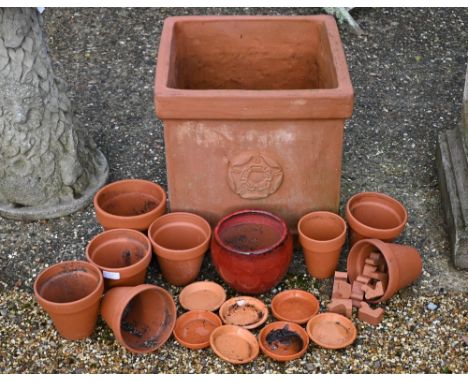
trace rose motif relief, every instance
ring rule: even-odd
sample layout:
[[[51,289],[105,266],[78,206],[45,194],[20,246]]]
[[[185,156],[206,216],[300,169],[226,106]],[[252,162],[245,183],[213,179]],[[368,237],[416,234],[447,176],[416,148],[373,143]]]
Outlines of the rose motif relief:
[[[279,164],[271,157],[263,153],[257,153],[245,152],[240,154],[230,161],[228,168],[228,183],[233,192],[245,199],[258,199],[265,198],[277,191],[281,184],[283,179],[283,171]]]

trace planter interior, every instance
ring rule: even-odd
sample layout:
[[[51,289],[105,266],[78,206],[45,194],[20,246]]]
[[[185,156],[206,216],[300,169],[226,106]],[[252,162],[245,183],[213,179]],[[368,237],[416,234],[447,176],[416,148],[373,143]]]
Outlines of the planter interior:
[[[259,332],[258,340],[260,347],[265,354],[279,361],[289,361],[301,357],[307,350],[309,343],[309,338],[307,332],[299,325],[294,323],[281,321],[276,321],[266,326]]]

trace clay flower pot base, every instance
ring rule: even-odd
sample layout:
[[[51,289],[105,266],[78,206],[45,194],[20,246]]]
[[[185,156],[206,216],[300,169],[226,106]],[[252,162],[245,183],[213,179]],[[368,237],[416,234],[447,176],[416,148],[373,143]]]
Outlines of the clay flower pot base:
[[[94,197],[94,205],[96,213],[96,218],[105,229],[124,228],[134,229],[142,231],[146,231],[151,223],[165,212],[166,208],[166,195],[164,190],[158,185],[150,181],[138,179],[126,179],[108,184],[99,190]]]
[[[223,287],[215,282],[207,281],[201,281],[190,284],[184,288],[182,290],[179,296],[179,302],[184,309],[189,310],[198,310],[215,311],[223,304],[226,299],[226,293]]]
[[[235,297],[228,300],[220,307],[219,314],[222,320],[225,324],[236,325],[248,329],[253,329],[263,324],[266,320],[268,316],[268,309],[263,302],[253,297],[247,296],[238,296],[240,297]]]
[[[355,341],[357,334],[357,329],[351,320],[339,314],[327,312],[319,314],[313,317],[307,324],[306,330],[311,340],[318,345],[324,348],[331,349],[339,349],[344,348],[350,345]]]
[[[284,321],[292,322],[300,324],[304,324],[311,318],[318,313],[320,307],[319,302],[312,294],[301,290],[287,290],[275,295],[271,302],[272,315],[279,320]]]
[[[272,358],[278,361],[287,361],[299,358],[306,352],[309,344],[309,338],[306,331],[299,325],[295,323],[282,321],[278,321],[267,325],[260,331],[258,338],[259,345],[263,353]]]
[[[259,350],[259,346],[256,337],[246,329],[233,325],[223,325],[213,330],[210,336],[210,345],[212,350],[222,359],[234,364],[242,364],[247,363],[253,360],[258,356]]]
[[[208,311],[198,310],[194,310],[182,314],[176,321],[173,333],[177,341],[184,346],[191,349],[202,349],[209,346],[209,339],[211,334],[214,329],[222,325],[221,319],[215,314]]]

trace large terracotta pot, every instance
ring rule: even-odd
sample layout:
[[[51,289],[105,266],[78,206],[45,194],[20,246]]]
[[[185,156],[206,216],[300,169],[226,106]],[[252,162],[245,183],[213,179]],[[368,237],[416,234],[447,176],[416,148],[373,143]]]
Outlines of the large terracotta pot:
[[[395,240],[403,230],[407,221],[407,212],[403,205],[395,199],[385,194],[376,192],[363,192],[354,195],[347,201],[345,216],[350,228],[350,244],[353,245],[358,241],[365,238],[373,238],[382,240],[388,242]]]
[[[304,216],[299,220],[298,225],[299,240],[303,249],[306,266],[309,273],[314,277],[321,279],[332,277],[338,264],[342,248],[346,239],[346,222],[337,214],[325,211],[315,211]]]
[[[211,257],[216,270],[226,283],[239,292],[249,294],[258,294],[266,292],[278,284],[284,277],[292,260],[293,248],[292,238],[284,221],[280,218],[266,211],[254,210],[241,210],[225,217],[215,226],[211,247]]]
[[[196,212],[206,218],[213,226],[226,214],[238,209],[260,209],[267,210],[283,218],[294,233],[298,219],[310,210],[338,211],[340,196],[340,183],[344,121],[352,115],[353,91],[342,45],[334,18],[329,15],[292,17],[246,16],[201,16],[173,17],[165,20],[158,54],[155,84],[155,105],[157,116],[163,120],[168,182],[171,210]]]
[[[34,284],[34,294],[39,303],[49,315],[60,335],[67,339],[74,340],[86,338],[92,334],[96,324],[100,302],[104,289],[103,277],[100,270],[93,264],[82,261],[66,261],[51,266],[42,271],[37,277]]]
[[[158,185],[150,181],[138,179],[126,179],[111,183],[101,188],[96,194],[93,200],[97,219],[102,226],[106,229],[125,228],[146,231],[151,223],[165,212],[166,208],[166,195],[164,190]]]
[[[153,352],[164,344],[170,337],[176,321],[176,306],[170,293],[158,286],[145,284],[132,287],[116,287],[111,289],[104,295],[101,308],[102,317],[112,330],[118,342],[133,353],[146,353]]]
[[[211,236],[211,228],[208,222],[200,216],[194,214],[178,212],[179,213],[170,213],[162,216],[153,222],[148,231],[148,235],[151,242],[163,275],[166,280],[170,283],[177,286],[184,286],[194,281],[198,276],[203,261],[204,255],[208,248]]]
[[[372,300],[367,301],[371,303],[377,303],[388,300],[401,289],[413,283],[420,275],[422,271],[422,259],[418,251],[413,247],[391,243],[387,243],[377,239],[363,239],[356,243],[352,248],[349,253],[347,261],[347,270],[349,279],[351,284],[362,273],[366,260],[372,252],[379,252],[384,256],[388,281],[382,297]]]
[[[106,289],[117,286],[133,286],[145,283],[146,272],[152,257],[151,243],[147,237],[142,233],[138,231],[129,229],[114,229],[103,232],[94,237],[88,244],[86,248],[86,256],[89,261],[99,267],[103,273]]]

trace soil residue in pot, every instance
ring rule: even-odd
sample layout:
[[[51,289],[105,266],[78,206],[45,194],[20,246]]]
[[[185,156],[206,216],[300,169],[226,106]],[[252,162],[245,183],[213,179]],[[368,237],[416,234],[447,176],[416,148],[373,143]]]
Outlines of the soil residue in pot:
[[[240,252],[253,252],[271,247],[280,240],[280,235],[275,228],[267,225],[248,223],[250,224],[239,224],[229,227],[222,231],[220,237],[224,244]]]
[[[224,315],[224,318],[227,323],[240,326],[248,326],[256,323],[262,319],[264,314],[258,307],[243,300],[239,300],[230,306],[229,307]]]
[[[303,348],[304,344],[302,339],[296,332],[289,330],[289,326],[285,325],[282,329],[275,329],[268,333],[266,337],[266,341],[271,351],[272,351],[278,354],[288,355],[297,353]]]

